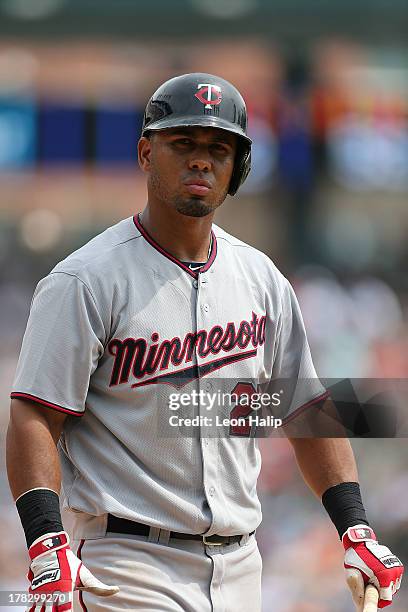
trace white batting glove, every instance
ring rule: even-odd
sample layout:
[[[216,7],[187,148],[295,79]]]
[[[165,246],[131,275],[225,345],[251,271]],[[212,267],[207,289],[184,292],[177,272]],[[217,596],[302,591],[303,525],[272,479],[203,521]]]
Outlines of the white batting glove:
[[[101,596],[113,595],[119,591],[118,586],[108,586],[97,579],[82,563],[69,547],[69,538],[66,531],[55,533],[48,533],[35,540],[28,550],[31,560],[30,568],[27,577],[31,583],[29,590],[31,604],[25,612],[62,612],[73,610],[73,590],[85,590]]]

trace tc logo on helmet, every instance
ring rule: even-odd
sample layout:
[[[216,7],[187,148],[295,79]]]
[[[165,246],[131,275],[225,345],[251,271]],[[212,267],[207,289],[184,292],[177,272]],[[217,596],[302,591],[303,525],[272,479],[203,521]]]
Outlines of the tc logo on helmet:
[[[217,106],[221,103],[222,99],[221,91],[221,87],[213,84],[199,84],[197,87],[199,90],[195,95],[200,102],[204,104],[206,109],[211,109],[213,105]]]

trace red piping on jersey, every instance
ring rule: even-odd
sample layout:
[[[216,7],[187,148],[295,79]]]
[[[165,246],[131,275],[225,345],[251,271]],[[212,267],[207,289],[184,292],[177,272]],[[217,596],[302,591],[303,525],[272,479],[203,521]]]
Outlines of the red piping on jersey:
[[[291,414],[286,418],[283,421],[282,425],[286,425],[287,423],[291,421],[307,408],[313,405],[322,401],[326,400],[330,395],[329,391],[326,391],[317,397],[304,404],[298,408]]]
[[[198,274],[205,272],[210,268],[216,257],[217,253],[217,242],[216,237],[213,231],[211,231],[211,236],[212,236],[210,256],[204,266],[197,272],[193,271],[180,261],[164,249],[151,237],[141,224],[138,215],[134,215],[133,220],[136,227],[141,234],[149,244],[163,255],[181,268],[191,276],[196,279],[198,278]]]
[[[88,612],[83,600],[83,592],[80,590],[78,591],[79,595],[79,600],[81,607],[84,612]],[[84,544],[85,540],[86,539],[82,539],[80,542],[77,552],[77,556],[82,562],[81,554],[82,548]]]
[[[30,400],[43,405],[51,408],[60,412],[63,412],[72,415],[80,417],[83,415],[83,412],[80,412],[70,409],[54,404],[36,396],[29,394],[21,392],[12,392],[9,397],[14,398],[18,399],[18,398]]]

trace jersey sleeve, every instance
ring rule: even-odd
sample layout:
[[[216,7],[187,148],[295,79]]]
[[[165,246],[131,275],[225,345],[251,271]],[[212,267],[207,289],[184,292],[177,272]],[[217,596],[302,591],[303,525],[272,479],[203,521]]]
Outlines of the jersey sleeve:
[[[272,385],[275,392],[279,386],[279,391],[283,391],[281,395],[281,416],[286,423],[308,407],[326,398],[327,394],[318,377],[314,366],[303,320],[299,304],[291,284],[285,278],[285,283],[281,297],[281,311],[278,326],[278,331],[272,373]]]
[[[64,272],[53,272],[39,282],[34,293],[11,393],[12,398],[30,399],[44,405],[69,414],[80,415],[84,412],[90,377],[96,368],[104,349],[105,331],[103,323],[90,290],[78,277]]]

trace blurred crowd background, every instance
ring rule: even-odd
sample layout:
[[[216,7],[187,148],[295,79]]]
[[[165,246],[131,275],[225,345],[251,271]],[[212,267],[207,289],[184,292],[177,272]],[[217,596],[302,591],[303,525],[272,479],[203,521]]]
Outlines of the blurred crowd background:
[[[0,0],[0,394],[1,450],[3,455],[11,384],[35,285],[59,260],[110,225],[143,209],[146,200],[145,179],[137,167],[136,146],[146,100],[161,82],[179,73],[198,71],[214,73],[232,81],[243,93],[249,109],[249,132],[254,141],[252,173],[237,197],[227,199],[217,216],[217,224],[267,253],[295,286],[303,312],[317,371],[323,377],[408,378],[408,42],[407,38],[408,4],[399,0],[314,1],[271,0],[157,0],[151,3],[126,0],[35,0]],[[265,516],[258,537],[264,560],[264,612],[347,612],[353,608],[342,576],[342,548],[324,511],[303,484],[286,440],[261,440],[264,464],[259,484]],[[408,559],[408,450],[404,439],[354,441],[368,514],[379,535],[406,563]],[[25,587],[26,557],[24,540],[2,466],[0,477],[0,591]],[[407,610],[407,587],[392,610]]]

